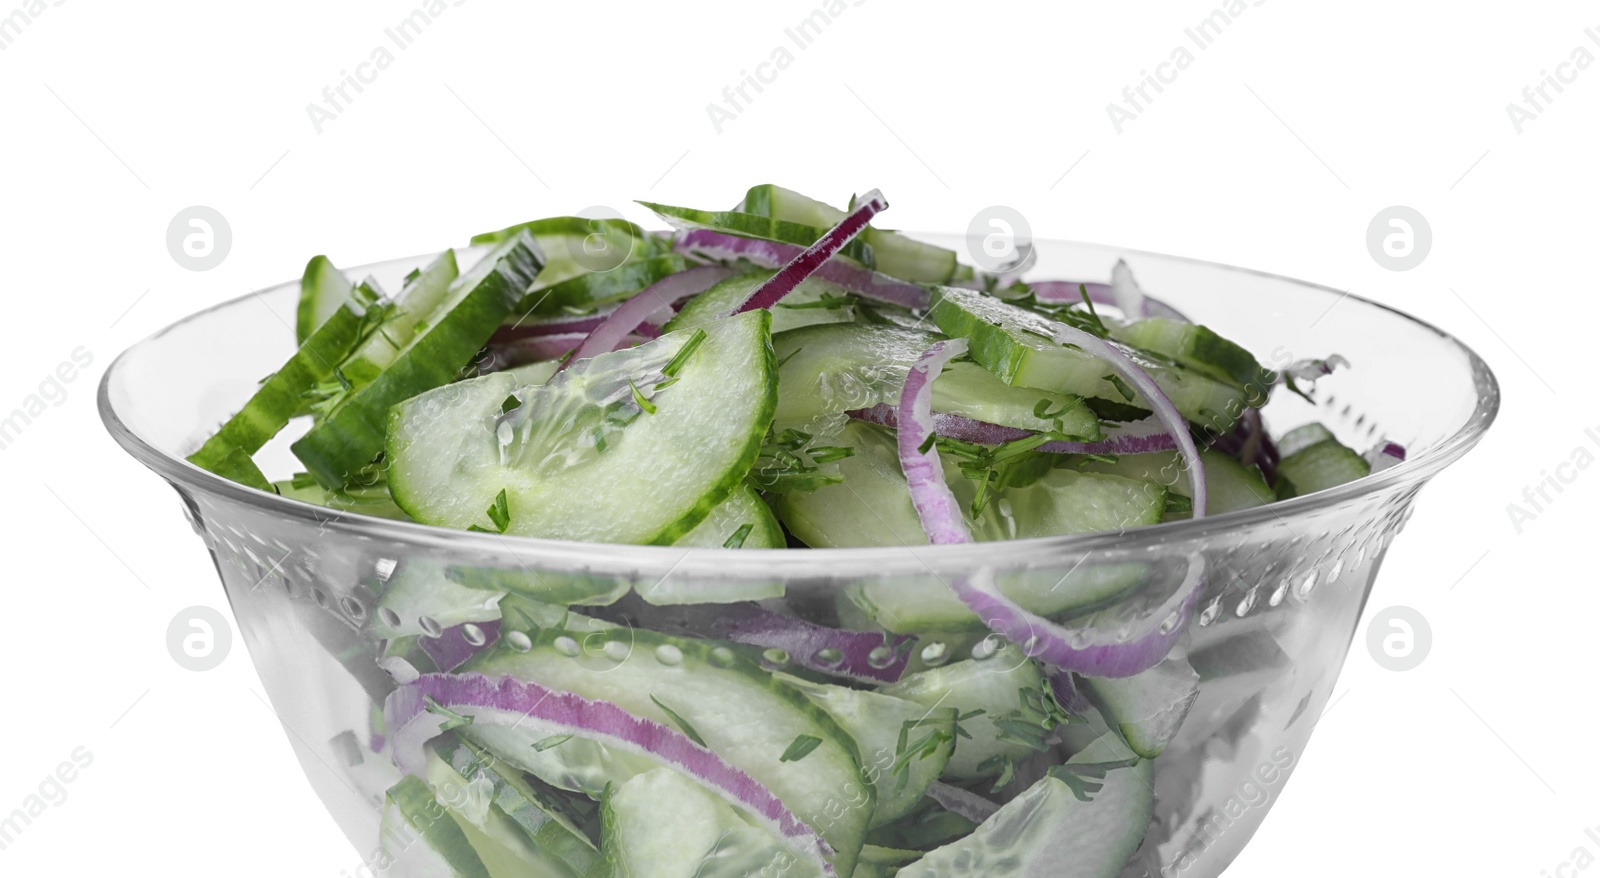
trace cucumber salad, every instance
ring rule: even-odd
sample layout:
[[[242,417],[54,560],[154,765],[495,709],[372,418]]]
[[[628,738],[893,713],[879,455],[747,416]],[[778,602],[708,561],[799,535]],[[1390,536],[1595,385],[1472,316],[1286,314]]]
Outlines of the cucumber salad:
[[[646,203],[673,231],[651,233],[627,221],[553,216],[475,237],[472,250],[443,252],[387,291],[316,256],[302,278],[294,354],[188,460],[239,484],[334,510],[509,537],[739,551],[923,546],[1115,531],[1226,513],[1331,488],[1404,460],[1404,448],[1387,441],[1361,454],[1315,422],[1273,436],[1258,412],[1274,393],[1314,394],[1316,379],[1348,364],[1335,354],[1268,370],[1249,350],[1144,291],[1124,262],[1107,277],[1034,280],[965,266],[954,252],[873,225],[888,203],[874,190],[836,207],[774,185],[755,186],[729,211]],[[1062,584],[973,573],[931,592],[879,579],[842,588],[821,611],[786,593],[782,579],[709,587],[403,561],[383,573],[367,632],[393,685],[372,718],[371,749],[398,769],[384,796],[384,845],[442,876],[609,878],[1118,876],[1150,829],[1156,760],[1179,733],[1203,677],[1188,659],[1168,655],[1187,619],[1202,571],[1193,563],[1148,625],[1125,642],[1086,645],[1061,626],[1149,585],[1143,565],[1107,565]],[[255,458],[274,439],[287,442],[300,471],[266,475]]]

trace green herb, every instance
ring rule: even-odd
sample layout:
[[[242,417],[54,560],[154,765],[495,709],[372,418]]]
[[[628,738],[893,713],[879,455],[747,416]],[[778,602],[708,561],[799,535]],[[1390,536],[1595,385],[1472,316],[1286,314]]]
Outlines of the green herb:
[[[404,277],[403,282],[404,285],[409,285],[419,278],[422,273],[420,268],[415,268]]]
[[[1175,516],[1191,516],[1193,512],[1193,503],[1192,498],[1183,496],[1168,490],[1164,514]]]
[[[696,350],[701,346],[708,335],[703,328],[696,330],[671,359],[662,369],[663,376],[670,378],[676,376]]]
[[[1080,284],[1079,290],[1081,299],[1089,312],[1084,322],[1092,325],[1092,329],[1086,328],[1086,330],[1103,339],[1109,335],[1109,331],[1097,313],[1094,305],[1088,294],[1086,284]]]
[[[1048,775],[1065,783],[1079,800],[1086,802],[1092,801],[1092,794],[1103,789],[1103,781],[1109,771],[1136,766],[1140,760],[1136,757],[1125,760],[1096,763],[1069,763],[1051,768]]]
[[[510,521],[510,516],[507,497],[505,489],[501,489],[494,499],[493,503],[485,512],[497,529],[497,533],[504,533],[509,525]]]
[[[787,354],[782,358],[777,361],[776,366],[779,370],[786,363],[795,356],[800,353],[803,348],[796,348],[796,349]]]
[[[456,713],[442,706],[432,696],[424,695],[425,711],[444,717],[446,721],[440,726],[440,731],[448,731],[473,724],[474,718]]]
[[[741,548],[752,531],[754,526],[754,523],[744,523],[734,531],[732,535],[723,543],[723,548],[734,549]]]
[[[657,412],[657,408],[651,401],[644,397],[631,378],[628,382],[634,403],[643,411],[652,415]]]
[[[780,762],[786,763],[798,761],[803,759],[823,743],[822,739],[813,736],[801,734],[797,737],[780,758]]]
[[[544,752],[560,745],[573,737],[573,734],[558,734],[543,739],[534,743],[533,747],[538,752]]]
[[[1112,384],[1115,388],[1126,400],[1130,402],[1136,399],[1136,394],[1120,375],[1113,374],[1107,374],[1102,378]]]
[[[998,793],[1011,783],[1015,775],[1015,763],[1011,758],[1003,754],[997,754],[979,763],[977,770],[980,774],[995,775],[995,780],[989,792]]]
[[[841,296],[837,296],[825,291],[819,299],[814,301],[794,304],[780,302],[777,307],[793,310],[804,310],[817,309],[836,310],[850,307],[856,303],[858,299],[855,295],[847,293]]]
[[[604,453],[608,450],[608,445],[603,428],[597,428],[594,434],[595,442],[595,448],[598,453]]]
[[[926,454],[933,448],[938,437],[931,432],[918,447],[918,454]]]
[[[809,449],[809,453],[812,460],[817,463],[831,462],[853,456],[855,452],[855,448],[848,446],[816,446]]]
[[[708,746],[704,740],[690,723],[652,694],[650,698],[679,728],[683,734],[696,744],[702,747]]]
[[[502,401],[501,408],[501,414],[506,414],[514,410],[520,406],[521,402],[514,393],[508,396]]]

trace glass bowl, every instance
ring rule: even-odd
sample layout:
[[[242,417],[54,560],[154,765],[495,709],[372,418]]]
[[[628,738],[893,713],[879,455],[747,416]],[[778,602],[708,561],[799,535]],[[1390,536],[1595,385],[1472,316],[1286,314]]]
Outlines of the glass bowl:
[[[834,628],[874,629],[862,608],[950,606],[949,580],[978,574],[1023,587],[1124,578],[1132,584],[1092,612],[1061,621],[1075,645],[1115,645],[1158,623],[1173,659],[1187,661],[1200,675],[1197,697],[1164,752],[1140,769],[1154,791],[1148,826],[1121,875],[1216,876],[1241,852],[1292,772],[1331,693],[1386,548],[1405,523],[1421,486],[1477,443],[1497,413],[1499,388],[1485,363],[1454,337],[1398,311],[1328,288],[1232,267],[1084,244],[1038,242],[1033,278],[1103,279],[1125,257],[1145,289],[1257,353],[1270,368],[1338,352],[1353,364],[1318,382],[1315,405],[1279,392],[1263,413],[1275,433],[1317,419],[1358,451],[1388,438],[1409,451],[1403,464],[1330,490],[1248,510],[1110,533],[955,546],[879,549],[737,551],[575,543],[446,530],[322,508],[245,488],[190,465],[183,459],[291,353],[298,283],[281,284],[195,314],[128,349],[107,371],[98,393],[101,416],[119,444],[175,487],[192,528],[212,554],[245,643],[307,778],[374,874],[433,876],[451,871],[429,848],[385,822],[386,794],[401,778],[381,710],[402,679],[475,650],[515,650],[561,619],[529,618],[525,598],[578,603],[564,624],[581,628],[572,659],[596,674],[645,660],[650,629],[717,636],[727,614],[749,610],[749,604],[642,602],[640,593],[673,594],[678,601],[760,596],[763,610]],[[1019,667],[975,619],[908,643],[893,637],[895,674],[972,659],[999,684]],[[932,875],[1079,874],[975,844]],[[1106,730],[1092,721],[1061,726],[1043,756],[1016,759],[1014,791]],[[729,643],[738,661],[756,669],[813,674],[836,657],[797,644],[788,653]],[[361,267],[390,290],[431,256]],[[281,436],[257,457],[271,479],[297,470]],[[1065,856],[1090,824],[1069,824],[1043,836]],[[1084,708],[1072,678],[1060,675],[1055,691],[1068,708]],[[842,788],[821,807],[841,815],[861,806]],[[864,778],[873,778],[874,753],[859,753]],[[888,875],[891,870],[866,863],[859,875]],[[663,802],[658,819],[674,821],[674,803]],[[409,656],[405,664],[380,663],[386,654]],[[482,251],[458,251],[467,264]]]

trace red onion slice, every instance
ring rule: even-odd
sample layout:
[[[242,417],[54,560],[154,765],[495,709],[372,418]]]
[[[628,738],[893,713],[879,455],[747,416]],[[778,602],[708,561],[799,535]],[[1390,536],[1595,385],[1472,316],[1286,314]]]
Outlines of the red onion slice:
[[[1150,376],[1116,347],[1107,341],[1075,327],[1059,322],[1053,322],[1054,339],[1061,344],[1072,345],[1103,361],[1138,392],[1150,407],[1154,415],[1168,430],[1181,456],[1190,486],[1195,519],[1203,518],[1207,503],[1207,493],[1202,463],[1186,422],[1170,400]]]
[[[446,672],[452,671],[464,664],[479,652],[493,645],[499,637],[501,623],[497,620],[478,623],[466,623],[446,629],[437,637],[422,637],[420,643],[421,648],[434,662],[438,670]]]
[[[831,675],[845,677],[865,683],[895,683],[902,677],[909,661],[904,645],[916,638],[908,636],[887,637],[877,633],[845,631],[818,625],[784,614],[767,610],[755,604],[730,605],[718,613],[711,626],[713,635],[736,643],[783,650],[796,664]]]
[[[1137,454],[1175,451],[1177,446],[1166,427],[1159,421],[1152,417],[1133,422],[1109,432],[1107,438],[1093,442],[1055,441],[1045,443],[1036,449],[1043,452],[1073,454]],[[975,420],[951,413],[932,412],[933,431],[937,436],[985,445],[995,446],[1036,435],[1029,431]],[[898,421],[895,408],[881,403],[870,408],[848,411],[848,417],[896,429]]]
[[[931,440],[935,434],[931,405],[932,383],[949,360],[968,351],[968,343],[964,338],[939,341],[927,349],[909,370],[902,389],[896,414],[898,457],[907,481],[913,504],[930,542],[936,545],[971,542],[971,536],[959,510],[959,505],[944,479],[941,462]]]
[[[830,846],[763,785],[710,750],[700,746],[676,730],[632,714],[609,702],[588,700],[572,692],[554,690],[510,677],[492,679],[480,674],[428,674],[390,694],[384,708],[396,763],[406,772],[421,776],[425,771],[424,744],[441,733],[446,718],[429,711],[431,704],[470,718],[473,722],[580,736],[628,753],[646,756],[676,768],[750,815],[830,876],[836,875],[827,859],[833,852]]]
[[[1204,564],[1202,556],[1192,555],[1184,581],[1164,603],[1123,628],[1121,638],[1095,630],[1073,631],[1028,611],[1009,599],[996,587],[991,573],[986,569],[969,576],[958,577],[950,583],[953,591],[990,629],[1018,645],[1025,655],[1066,670],[1097,677],[1128,677],[1159,664],[1177,642],[1200,597]],[[1197,515],[1203,507],[1195,506]]]
[[[1029,288],[1040,301],[1063,303],[1079,303],[1085,293],[1094,305],[1117,307],[1128,319],[1161,318],[1187,323],[1191,321],[1179,310],[1160,300],[1149,296],[1138,286],[1125,262],[1120,259],[1113,271],[1112,283],[1068,281],[1040,281],[1028,283]]]
[[[890,206],[879,191],[874,189],[857,199],[855,207],[836,225],[825,233],[814,243],[785,264],[777,273],[754,290],[742,305],[734,310],[735,314],[753,310],[771,308],[836,254],[867,227],[873,217]]]
[[[530,363],[560,359],[579,346],[589,337],[585,333],[566,333],[557,335],[535,336],[490,346],[487,353],[479,363],[480,374],[505,370]],[[650,340],[633,334],[623,338],[613,346],[613,350],[627,348]]]
[[[927,795],[948,811],[956,814],[974,823],[981,824],[999,810],[1000,806],[973,792],[938,781],[934,781],[927,790]]]
[[[571,357],[562,364],[560,370],[572,362],[617,349],[621,342],[639,329],[651,315],[687,297],[699,294],[732,274],[732,270],[721,266],[704,265],[693,267],[668,276],[645,288],[624,302],[591,331],[576,348]]]
[[[674,245],[676,251],[687,256],[697,256],[722,261],[744,260],[762,267],[776,269],[794,260],[804,251],[798,246],[760,239],[740,237],[707,230],[693,230],[679,234]],[[815,275],[848,291],[869,299],[914,310],[926,309],[930,299],[928,291],[921,286],[839,260],[828,260],[816,270]]]
[[[1406,458],[1406,450],[1403,445],[1384,439],[1366,453],[1365,457],[1370,465],[1372,473],[1380,472],[1404,462]]]

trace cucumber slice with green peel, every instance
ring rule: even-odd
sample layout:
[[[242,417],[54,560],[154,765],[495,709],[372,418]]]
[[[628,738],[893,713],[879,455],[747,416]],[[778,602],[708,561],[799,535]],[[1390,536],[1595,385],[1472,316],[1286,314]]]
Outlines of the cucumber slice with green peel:
[[[1113,728],[1117,729],[1133,752],[1142,757],[1153,759],[1159,756],[1176,735],[1199,694],[1200,676],[1183,658],[1170,658],[1132,677],[1120,678],[1080,677],[1086,694]]]
[[[644,878],[740,878],[758,875],[780,875],[810,878],[823,874],[817,864],[803,861],[767,830],[750,824],[735,808],[676,771],[662,767],[625,781],[605,798],[603,806],[603,854],[611,875]]]
[[[372,634],[378,638],[391,640],[409,636],[437,636],[442,630],[466,623],[481,623],[499,620],[502,614],[499,605],[505,593],[465,586],[449,578],[440,564],[418,559],[404,561],[394,570],[377,602],[369,624]]]
[[[895,232],[868,227],[861,236],[872,248],[878,271],[910,282],[949,283],[955,276],[959,260],[955,251],[911,239]],[[761,184],[748,190],[738,210],[745,213],[771,217],[824,229],[835,226],[847,216],[846,212],[804,195],[772,184]]]
[[[692,330],[673,332],[640,346],[580,361],[542,385],[516,387],[514,378],[496,373],[409,398],[392,410],[387,457],[391,490],[398,504],[420,522],[460,528],[476,526],[514,534],[562,539],[668,545],[692,530],[739,486],[761,449],[775,402],[775,370],[766,311],[753,311]],[[503,491],[507,516],[502,530],[487,513]]]
[[[1257,468],[1244,466],[1229,456],[1210,449],[1202,449],[1200,453],[1207,489],[1207,515],[1215,515],[1262,505],[1275,501],[1275,495]],[[1121,455],[1114,460],[1078,459],[1074,465],[1082,471],[1113,474],[1149,482],[1163,487],[1173,494],[1188,498],[1191,492],[1182,457],[1176,451],[1149,454]],[[1186,512],[1168,515],[1167,519],[1179,519],[1191,517]]]
[[[1153,803],[1150,763],[1142,761],[1132,766],[1089,769],[1091,782],[1103,784],[1085,800],[1055,772],[1038,781],[999,810],[969,836],[934,851],[898,872],[898,878],[954,878],[977,875],[987,878],[1029,878],[1046,875],[1062,878],[1116,878],[1141,842],[1149,824]],[[1061,769],[1068,772],[1075,766],[1106,765],[1138,759],[1118,741],[1099,740]]]
[[[843,482],[777,495],[778,516],[795,536],[814,548],[842,548],[927,545],[927,539],[912,503],[892,432],[858,422],[848,423],[834,442],[852,452],[833,463]],[[1049,470],[1029,485],[996,488],[976,520],[969,515],[977,486],[951,461],[944,466],[946,482],[961,503],[967,526],[978,541],[1013,539],[1122,529],[1158,523],[1166,508],[1166,491],[1160,485],[1119,476],[1064,469]]]
[[[548,286],[537,286],[524,296],[517,308],[517,320],[549,315],[591,312],[629,297],[666,277],[685,270],[689,265],[683,257],[675,254],[667,254],[650,258],[626,262],[609,270],[587,272]]]
[[[406,284],[394,303],[385,310],[384,318],[365,339],[338,367],[343,380],[356,387],[364,387],[375,379],[390,365],[409,342],[433,317],[459,274],[454,252],[446,251]]]
[[[333,404],[323,420],[290,447],[307,469],[325,487],[336,488],[356,480],[383,451],[390,406],[453,381],[511,311],[543,263],[533,239],[521,235],[498,246],[467,273],[456,280],[423,329],[410,340],[376,379]]]
[[[792,427],[825,436],[828,422],[842,427],[842,412],[896,402],[907,371],[939,336],[931,332],[878,325],[843,323],[792,330],[774,336],[774,350],[782,365],[778,373],[781,391],[774,423],[777,430]],[[1046,390],[1010,386],[973,362],[951,363],[933,386],[932,409],[1018,429],[1040,431],[1057,430],[1088,442],[1102,437],[1097,417],[1077,397]],[[1039,417],[1041,404],[1050,418]]]
[[[234,482],[265,491],[278,491],[277,487],[268,481],[251,456],[242,449],[235,447],[211,462],[207,469]]]
[[[868,835],[868,846],[863,848],[862,866],[870,865],[867,856],[871,848],[908,851],[925,852],[970,834],[979,824],[946,809],[926,797],[914,812],[899,820],[874,830]]]
[[[811,325],[829,323],[847,323],[855,319],[854,297],[840,287],[813,275],[803,281],[772,309],[774,334]],[[774,275],[772,271],[752,271],[726,278],[702,293],[688,300],[680,311],[662,327],[665,332],[694,327],[731,314],[763,283]]]
[[[475,784],[483,791],[494,809],[511,821],[544,856],[554,858],[553,868],[560,874],[563,867],[580,876],[587,875],[600,864],[600,852],[590,838],[573,821],[571,816],[547,795],[536,789],[520,772],[469,742],[441,739],[435,746],[463,785],[469,787]],[[487,811],[486,803],[474,801],[475,807]]]
[[[1022,692],[1039,692],[1046,685],[1036,665],[1012,644],[996,645],[996,640],[984,640],[977,652],[985,657],[960,661],[910,675],[883,689],[883,693],[917,703],[928,709],[953,707],[962,718],[953,753],[942,777],[955,781],[992,777],[1001,771],[1000,759],[1020,761],[1037,751],[1027,744],[1005,735],[996,721],[1006,722],[1026,708]]]
[[[1371,472],[1371,464],[1358,453],[1333,439],[1324,439],[1284,455],[1277,465],[1277,494],[1280,499],[1305,495],[1337,486],[1364,477]]]
[[[357,291],[312,333],[283,366],[265,380],[241,409],[224,423],[188,460],[201,468],[216,472],[223,466],[253,483],[259,469],[253,474],[238,466],[237,450],[248,459],[285,427],[303,408],[307,395],[320,384],[333,379],[336,365],[359,344],[370,327],[367,313],[377,301],[364,291]]]
[[[1259,362],[1249,351],[1202,325],[1163,318],[1147,318],[1124,325],[1109,325],[1111,337],[1131,347],[1150,352],[1188,368],[1247,390],[1253,396],[1263,401],[1277,379],[1276,373],[1262,367]]]
[[[487,777],[465,778],[436,751],[430,748],[426,755],[427,781],[439,803],[445,806],[448,818],[453,820],[491,878],[520,878],[532,874],[554,878],[582,878],[583,873],[564,860],[543,848],[494,803],[494,784]]]
[[[834,864],[840,875],[850,874],[873,809],[873,792],[863,777],[855,742],[828,714],[757,664],[713,643],[627,628],[579,640],[562,632],[539,632],[525,652],[499,648],[480,655],[462,670],[494,676],[509,675],[590,699],[610,702],[633,714],[684,732],[765,786],[835,849]],[[504,746],[520,733],[474,724],[459,731],[513,764],[531,759],[529,741]],[[802,735],[819,741],[804,758],[784,763],[782,758]],[[531,757],[555,753],[582,739],[572,738]],[[484,738],[492,735],[504,739],[501,747]],[[610,777],[617,784],[634,775]],[[610,766],[626,770],[615,757]]]
[[[955,749],[956,710],[952,708],[929,708],[926,704],[877,692],[824,684],[780,674],[777,678],[805,694],[815,704],[828,713],[856,742],[862,757],[865,774],[877,793],[871,828],[879,827],[905,816],[917,806],[931,784],[943,773]]]
[[[380,834],[385,860],[392,864],[403,864],[408,874],[448,875],[452,878],[492,878],[471,843],[444,806],[437,801],[434,793],[422,779],[408,775],[386,793]]]
[[[1104,399],[1121,404],[1138,404],[1142,402],[1128,385],[1118,378],[1109,365],[1081,350],[1054,342],[1050,319],[974,290],[936,287],[929,317],[943,334],[969,339],[969,356],[1009,384]],[[1184,418],[1221,433],[1231,428],[1247,406],[1245,391],[1192,370],[1153,361],[1127,348],[1124,353],[1151,376]]]
[[[765,239],[807,248],[817,242],[834,224],[813,226],[771,217],[737,211],[708,211],[640,201],[638,203],[651,210],[675,228],[684,229],[705,229],[743,237]],[[838,251],[838,255],[852,260],[868,268],[875,266],[873,249],[858,236]]]
[[[622,219],[558,216],[518,224],[496,231],[476,235],[470,240],[473,245],[497,245],[524,233],[531,236],[545,256],[545,262],[529,292],[535,292],[593,271],[605,272],[630,261],[645,259],[669,252],[669,242],[650,234],[632,222]]]
[[[1292,429],[1279,438],[1276,444],[1281,457],[1286,457],[1318,443],[1336,439],[1333,433],[1321,423],[1311,422]]]
[[[750,487],[741,485],[692,530],[676,541],[673,545],[689,548],[730,548],[765,549],[782,548],[787,544],[781,528],[766,502]],[[756,600],[761,598],[742,598],[748,600]]]
[[[333,264],[326,256],[319,255],[312,258],[308,263],[302,277],[301,290],[296,313],[296,344],[302,344],[345,303],[352,299],[354,286]]]
[[[293,478],[272,483],[271,488],[281,496],[307,503],[344,512],[352,512],[391,520],[410,521],[410,517],[394,503],[385,484],[381,482],[367,486],[350,486],[344,489],[331,491],[322,487],[308,474],[300,473]]]

